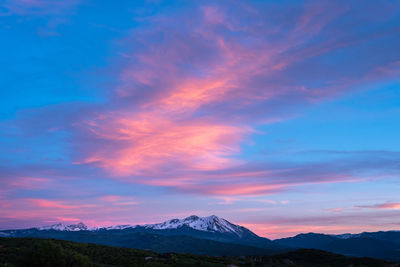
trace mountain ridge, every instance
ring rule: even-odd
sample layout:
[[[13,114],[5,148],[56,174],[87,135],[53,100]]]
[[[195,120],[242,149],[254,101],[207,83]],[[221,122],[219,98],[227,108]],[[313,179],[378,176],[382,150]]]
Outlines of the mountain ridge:
[[[182,219],[173,218],[160,223],[148,224],[126,224],[96,227],[88,227],[85,223],[81,222],[73,224],[68,224],[58,223],[50,225],[35,227],[15,229],[0,229],[0,234],[9,231],[19,231],[32,229],[36,229],[40,231],[50,230],[61,231],[89,231],[112,230],[120,230],[142,228],[152,230],[173,230],[187,227],[195,230],[207,232],[214,232],[231,233],[235,234],[239,237],[245,232],[256,237],[260,237],[249,229],[239,225],[234,224],[223,218],[213,215],[202,217],[195,215],[191,215]],[[386,231],[367,232],[355,233],[334,234],[314,233],[316,232],[301,233],[294,236],[274,239],[273,241],[280,241],[297,238],[308,235],[313,235],[324,236],[327,238],[332,237],[342,239],[356,238],[363,237],[381,239],[385,240],[384,236],[388,234],[393,234],[397,236],[400,244],[400,230],[390,230]]]
[[[400,262],[400,231],[392,230],[393,231],[366,232],[355,234],[343,234],[337,235],[313,233],[304,233],[291,237],[272,240],[257,235],[245,227],[235,224],[214,215],[203,217],[194,215],[181,219],[172,219],[161,223],[138,225],[120,225],[91,228],[82,223],[68,225],[58,224],[34,228],[15,230],[0,230],[0,237],[27,237],[52,238],[87,243],[92,243],[122,247],[148,249],[160,252],[203,253],[214,255],[229,253],[237,254],[255,252],[264,254],[282,252],[300,249],[318,249],[350,256],[364,257],[368,256],[376,258]],[[221,246],[225,248],[219,250]]]
[[[73,224],[68,224],[58,223],[50,225],[35,227],[15,229],[0,229],[0,235],[6,231],[19,231],[23,230],[36,229],[40,231],[50,230],[61,231],[87,231],[120,230],[141,228],[151,230],[171,230],[183,228],[189,228],[195,230],[207,232],[214,232],[231,233],[237,235],[239,238],[245,232],[255,237],[260,237],[250,230],[240,225],[234,224],[223,218],[213,215],[202,217],[195,215],[191,215],[182,219],[174,218],[160,223],[146,224],[125,224],[97,227],[88,227],[85,223],[81,222]],[[297,238],[308,235],[315,235],[324,236],[327,238],[331,237],[345,239],[363,237],[381,239],[385,240],[384,235],[393,234],[397,236],[400,244],[400,230],[389,230],[387,231],[366,232],[354,233],[334,234],[314,233],[316,232],[301,233],[294,236],[274,239],[273,241],[279,241]],[[261,237],[262,238],[269,239],[265,237]]]
[[[295,249],[318,249],[348,256],[366,256],[400,262],[400,232],[396,231],[380,231],[378,232],[365,232],[358,234],[330,235],[313,233],[299,234],[293,237],[278,239],[271,241],[277,244]]]
[[[241,237],[245,234],[254,235],[252,236],[259,237],[257,235],[248,229],[242,226],[234,224],[222,218],[215,215],[204,217],[200,217],[196,215],[192,215],[182,219],[173,219],[165,221],[161,223],[138,225],[124,224],[126,225],[117,225],[105,227],[88,227],[82,222],[75,224],[68,225],[68,224],[57,223],[49,226],[36,227],[33,229],[44,230],[69,231],[84,231],[113,230],[121,230],[131,228],[138,228],[142,227],[148,229],[158,230],[177,229],[185,227],[200,231],[211,232],[229,233]]]

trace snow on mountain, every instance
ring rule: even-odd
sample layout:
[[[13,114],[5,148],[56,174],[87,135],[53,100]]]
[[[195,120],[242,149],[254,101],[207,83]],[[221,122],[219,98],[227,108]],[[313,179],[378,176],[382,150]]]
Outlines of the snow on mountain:
[[[344,233],[346,234],[332,235],[334,236],[341,239],[348,239],[356,237],[360,237],[362,235],[360,234],[356,234]]]
[[[94,228],[88,228],[85,224],[81,223],[69,225],[67,225],[60,223],[49,226],[40,227],[35,229],[42,230],[72,231],[77,231],[88,230],[92,231],[99,230],[121,230],[130,228],[143,227],[147,229],[161,230],[170,229],[178,229],[182,227],[188,227],[196,230],[208,232],[213,232],[233,234],[241,238],[245,234],[256,235],[249,230],[241,226],[233,224],[226,220],[222,218],[218,217],[214,215],[206,217],[200,217],[193,215],[183,219],[174,219],[166,221],[162,223],[141,225],[118,225],[106,227]]]
[[[382,235],[382,234],[386,234],[400,232],[399,230],[391,230],[389,231],[369,232],[364,232],[356,234],[351,234],[349,233],[337,235],[333,235],[335,236],[342,239],[357,238],[361,237],[370,238],[375,238]]]
[[[67,231],[73,231],[92,230],[96,230],[94,229],[89,229],[84,223],[80,222],[81,223],[75,224],[67,225],[60,223],[48,226],[40,227],[39,227],[35,229],[42,230],[48,230]]]
[[[133,228],[137,227],[135,225],[131,225],[127,224],[128,225],[118,225],[112,226],[101,228],[98,229],[113,230],[121,230],[129,228]]]
[[[86,230],[90,231],[103,230],[121,230],[129,228],[134,228],[137,226],[126,224],[128,225],[118,225],[106,227],[89,227],[84,224],[85,223],[79,222],[81,223],[75,224],[67,225],[60,223],[48,226],[45,226],[36,228],[36,229],[41,230],[47,230],[68,231],[81,231]]]
[[[162,223],[154,224],[150,224],[144,225],[145,228],[152,229],[160,230],[167,229],[177,229],[186,226],[196,230],[209,232],[232,233],[240,237],[246,232],[247,233],[251,232],[245,228],[237,225],[235,225],[224,219],[214,215],[206,217],[200,217],[193,215],[183,219],[174,219],[166,221]]]
[[[2,232],[0,230],[0,237],[6,237],[10,236],[10,233]]]

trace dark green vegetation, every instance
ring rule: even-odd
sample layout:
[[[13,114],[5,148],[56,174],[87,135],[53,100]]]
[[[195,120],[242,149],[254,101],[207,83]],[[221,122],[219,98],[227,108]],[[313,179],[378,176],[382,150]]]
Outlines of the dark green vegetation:
[[[9,237],[22,237],[51,238],[86,243],[92,243],[120,247],[142,249],[150,250],[161,253],[169,252],[216,256],[239,256],[259,254],[257,255],[265,255],[274,254],[288,251],[272,243],[271,241],[260,238],[258,243],[244,244],[225,242],[207,239],[208,236],[204,237],[197,237],[192,234],[203,231],[198,231],[184,232],[180,229],[179,231],[151,231],[142,232],[135,229],[100,231],[59,231],[51,230],[41,231],[32,229],[20,230],[12,231],[13,235]],[[259,247],[262,245],[267,247]]]
[[[161,254],[150,251],[115,247],[111,247],[100,245],[80,243],[50,239],[22,238],[0,238],[0,267],[4,266],[55,267],[105,266],[103,267],[122,266],[199,266],[268,266],[274,267],[293,266],[315,267],[324,266],[352,266],[356,267],[367,266],[373,267],[400,266],[380,260],[365,258],[351,258],[322,251],[305,249],[272,256],[221,257],[216,257],[171,253]]]

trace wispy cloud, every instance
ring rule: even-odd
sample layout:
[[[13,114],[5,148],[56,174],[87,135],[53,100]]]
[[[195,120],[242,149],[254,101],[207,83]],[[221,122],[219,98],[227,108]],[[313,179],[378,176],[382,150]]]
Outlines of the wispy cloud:
[[[72,205],[64,204],[63,202],[59,201],[55,201],[44,199],[26,199],[27,202],[32,205],[35,206],[43,208],[48,208],[67,209],[72,209],[91,208],[96,206],[87,204],[83,205]]]
[[[387,209],[400,210],[400,203],[392,202],[388,202],[386,203],[377,204],[369,205],[363,205],[355,206],[358,208],[378,209]]]

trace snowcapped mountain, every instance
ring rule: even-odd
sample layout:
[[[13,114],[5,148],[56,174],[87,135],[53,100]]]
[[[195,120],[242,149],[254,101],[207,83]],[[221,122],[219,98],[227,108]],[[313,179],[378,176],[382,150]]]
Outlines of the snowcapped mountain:
[[[117,230],[132,229],[137,231],[141,229],[148,230],[191,230],[189,229],[210,233],[226,234],[240,238],[244,236],[259,237],[244,227],[230,223],[229,221],[214,215],[206,217],[201,217],[193,215],[183,219],[174,219],[155,224],[137,225],[118,225],[106,227],[94,228],[89,228],[83,223],[67,225],[60,223],[48,226],[36,228],[38,230],[74,231],[82,231]]]
[[[67,225],[60,223],[48,226],[45,226],[36,228],[36,229],[41,230],[47,230],[66,231],[73,231],[92,230],[96,230],[92,228],[90,230],[84,223],[80,222],[81,223],[75,224]]]
[[[244,227],[233,224],[226,220],[215,215],[204,217],[193,215],[186,218],[169,220],[161,223],[140,225],[131,225],[127,224],[95,228],[90,228],[82,223],[67,225],[60,223],[49,226],[34,228],[14,230],[1,230],[0,236],[15,237],[33,237],[63,239],[73,241],[115,245],[133,247],[140,247],[146,244],[150,246],[157,245],[160,241],[164,251],[169,251],[171,243],[181,244],[186,242],[187,246],[196,246],[196,244],[202,244],[207,247],[204,242],[218,242],[248,246],[258,248],[275,250],[281,248],[268,239],[256,235],[256,234]]]
[[[134,228],[137,226],[133,225],[125,224],[127,225],[118,225],[106,227],[98,228],[100,231],[100,229],[103,230],[121,230],[130,228]]]
[[[183,219],[174,219],[166,221],[162,223],[154,224],[150,224],[144,225],[145,228],[150,229],[159,230],[174,229],[178,229],[184,227],[188,227],[195,230],[210,232],[228,233],[237,235],[239,237],[243,236],[244,233],[253,233],[245,228],[241,226],[235,225],[224,219],[214,215],[206,217],[200,217],[193,215]]]

